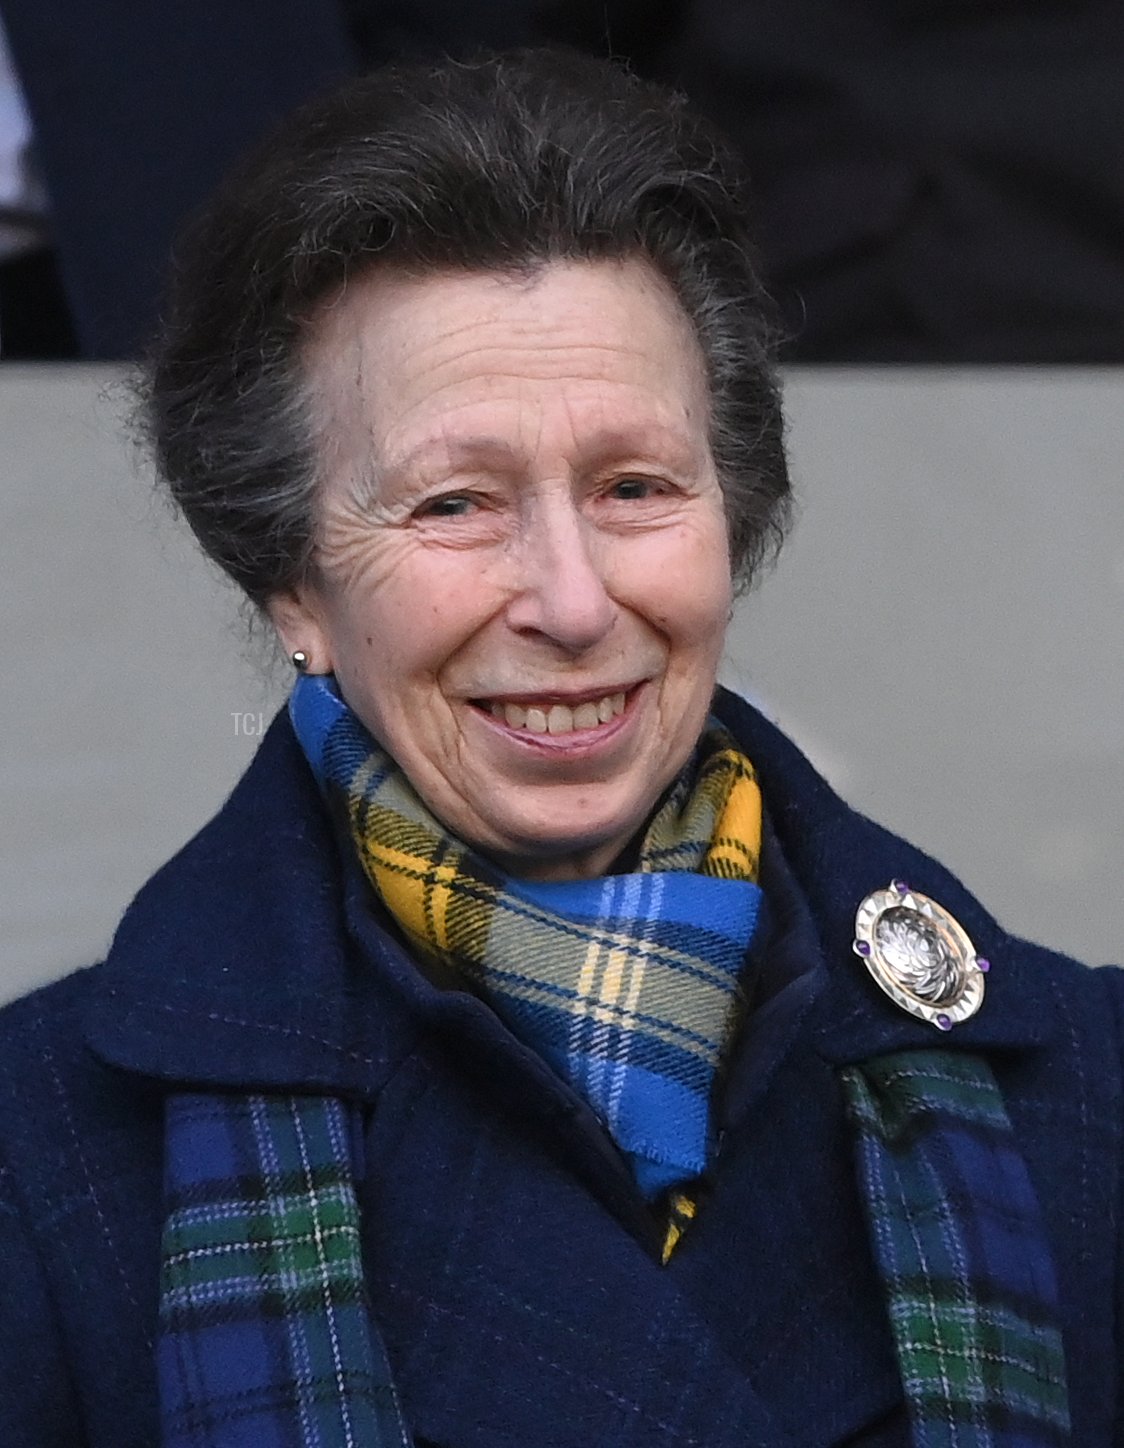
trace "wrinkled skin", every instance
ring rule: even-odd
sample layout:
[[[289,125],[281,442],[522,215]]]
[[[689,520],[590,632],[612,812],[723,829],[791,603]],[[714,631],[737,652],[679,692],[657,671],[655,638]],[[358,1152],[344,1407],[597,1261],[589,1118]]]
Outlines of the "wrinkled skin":
[[[272,601],[271,614],[287,648],[307,651],[313,672],[334,671],[348,704],[402,767],[427,805],[451,830],[518,874],[545,880],[602,874],[628,844],[693,750],[712,695],[732,597],[724,503],[710,452],[705,367],[690,325],[665,283],[641,261],[551,264],[531,276],[456,271],[418,277],[376,268],[321,310],[304,357],[321,434],[323,460],[315,569],[304,586]],[[517,726],[521,709],[566,722],[570,710],[618,696],[611,719],[553,734]]]

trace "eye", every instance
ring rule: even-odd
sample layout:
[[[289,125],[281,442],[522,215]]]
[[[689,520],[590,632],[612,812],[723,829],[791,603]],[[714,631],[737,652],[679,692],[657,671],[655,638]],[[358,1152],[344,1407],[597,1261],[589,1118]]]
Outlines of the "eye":
[[[467,494],[448,494],[428,500],[416,510],[418,517],[456,518],[467,516],[476,506],[475,500]]]
[[[662,484],[653,479],[636,476],[619,478],[611,485],[609,492],[612,497],[626,501],[642,500],[657,495],[665,490]]]

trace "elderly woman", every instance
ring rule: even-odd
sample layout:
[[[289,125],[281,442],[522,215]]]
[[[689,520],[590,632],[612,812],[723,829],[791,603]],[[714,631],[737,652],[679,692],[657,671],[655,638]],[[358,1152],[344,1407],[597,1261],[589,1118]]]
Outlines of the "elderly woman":
[[[228,183],[185,244],[147,398],[159,467],[203,546],[270,618],[298,673],[290,704],[226,806],[135,900],[104,964],[8,1008],[0,1042],[0,1419],[4,1448],[336,1448],[728,1448],[839,1445],[998,1448],[1120,1444],[1121,981],[1007,936],[941,866],[847,809],[773,727],[715,683],[732,598],[779,533],[788,491],[765,300],[746,243],[739,172],[720,141],[675,99],[596,62],[534,53],[374,75],[303,111]]]

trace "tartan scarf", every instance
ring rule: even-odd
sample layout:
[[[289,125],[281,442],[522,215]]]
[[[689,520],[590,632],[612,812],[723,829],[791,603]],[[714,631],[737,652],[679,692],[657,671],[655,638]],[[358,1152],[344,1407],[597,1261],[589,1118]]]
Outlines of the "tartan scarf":
[[[297,735],[329,800],[340,811],[368,879],[415,951],[472,983],[519,1039],[536,1050],[592,1107],[628,1160],[641,1190],[649,1200],[704,1172],[708,1161],[711,1087],[737,1016],[739,981],[763,900],[757,880],[762,800],[751,766],[719,724],[711,722],[692,761],[678,778],[645,832],[634,873],[558,883],[535,883],[511,878],[448,833],[426,808],[395,761],[379,748],[325,676],[298,679],[289,708]]]
[[[359,1117],[331,1098],[214,1094],[170,1096],[166,1116],[166,1201],[158,1360],[163,1448],[407,1448],[410,1443],[364,1283],[350,1138]],[[915,1448],[1062,1448],[1070,1437],[1055,1278],[1040,1211],[997,1084],[984,1059],[942,1049],[885,1056],[845,1068],[840,1078],[855,1136],[858,1176],[892,1328]],[[644,839],[640,875],[661,873],[660,860],[714,869],[713,884],[742,883],[756,871],[756,836],[738,832],[753,808],[731,817],[723,804],[753,772],[739,766],[734,786],[712,784],[706,763],[728,748],[712,736],[690,774],[673,788]],[[414,885],[411,921],[429,910],[445,923],[436,934],[418,933],[437,957],[468,939],[479,945],[481,916],[494,906],[503,878],[473,867],[462,914],[450,883],[469,858],[461,846],[425,866],[404,863],[419,844],[417,817],[407,815],[383,870]],[[293,721],[319,778],[350,778],[348,819],[368,822],[393,765],[356,771],[373,748],[332,690],[302,679]],[[582,1016],[571,1040],[583,1081],[598,1078],[589,1061],[606,1059],[605,1076],[631,1097],[632,1057],[620,1068],[609,1052],[634,1024],[614,983],[602,1021]],[[637,937],[669,962],[700,944],[686,909],[668,916],[675,929],[644,932],[629,922],[623,967]],[[682,1051],[680,1014],[665,1001],[640,1027],[709,1067],[722,1051]],[[559,910],[557,898],[537,898],[537,886],[509,929],[512,938]],[[699,1076],[684,1073],[681,1093],[656,1097],[688,1108],[690,1130],[671,1132],[676,1143],[700,1150],[690,1086]],[[552,992],[512,991],[533,1017],[567,1017]],[[604,929],[602,907],[582,896],[575,931]],[[646,1161],[665,1166],[644,1137],[637,1153],[641,1186]],[[668,974],[676,990],[699,977],[714,990],[714,964],[700,976]],[[654,1046],[637,1071],[672,1058]],[[694,1214],[693,1200],[681,1196],[680,1229]],[[727,927],[714,933],[718,951],[729,951]],[[757,908],[735,917],[752,932]]]
[[[844,1069],[841,1080],[856,1139],[858,1173],[876,1261],[882,1280],[916,1448],[1058,1448],[1070,1442],[1065,1366],[1053,1264],[1038,1203],[993,1072],[983,1058],[944,1050],[893,1053]]]
[[[332,1098],[186,1093],[169,1096],[166,1108],[165,1202],[157,1366],[162,1448],[410,1448],[380,1334],[371,1319],[363,1274],[350,1136],[354,1115]]]

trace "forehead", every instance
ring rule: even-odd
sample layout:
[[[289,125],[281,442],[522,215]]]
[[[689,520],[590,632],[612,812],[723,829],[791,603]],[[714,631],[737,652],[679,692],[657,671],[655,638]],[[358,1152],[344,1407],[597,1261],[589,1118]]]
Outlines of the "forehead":
[[[331,452],[375,451],[387,465],[468,446],[519,449],[553,443],[579,449],[641,433],[651,442],[695,450],[703,438],[708,410],[705,367],[693,329],[668,284],[644,261],[566,262],[548,264],[529,276],[487,272],[448,272],[418,277],[387,269],[371,271],[322,308],[311,326],[304,357],[317,423]]]

